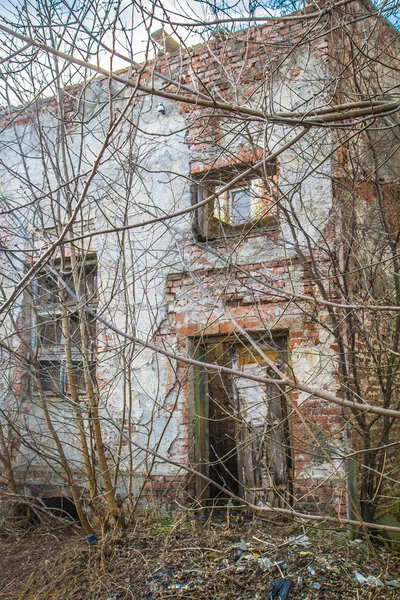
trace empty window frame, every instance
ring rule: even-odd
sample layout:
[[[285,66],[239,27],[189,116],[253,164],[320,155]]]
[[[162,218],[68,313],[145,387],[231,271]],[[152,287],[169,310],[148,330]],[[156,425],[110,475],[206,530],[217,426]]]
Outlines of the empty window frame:
[[[61,288],[55,275],[51,273],[44,273],[35,281],[34,288],[34,299],[36,308],[44,312],[48,310],[52,312],[60,305],[61,301],[67,304],[75,303],[75,301],[65,288]],[[92,259],[83,266],[79,265],[77,270],[78,282],[76,290],[72,271],[69,267],[65,269],[56,268],[60,276],[65,283],[81,300],[92,304],[96,302],[97,298],[97,263]]]
[[[38,374],[42,390],[46,395],[57,396],[65,396],[70,393],[68,381],[68,366],[64,360],[40,360],[39,365]],[[83,361],[72,362],[70,366],[72,376],[77,389],[78,394],[83,395],[86,393],[85,377]],[[95,363],[91,363],[89,367],[89,376],[94,384],[95,378]]]
[[[61,313],[56,312],[52,315],[47,313],[46,315],[38,314],[36,318],[36,345],[39,350],[59,346],[66,342],[63,330]],[[79,352],[82,347],[82,343],[79,318],[78,313],[69,313],[68,317],[69,333],[72,346]],[[89,339],[94,340],[96,333],[96,319],[92,316],[88,314],[86,324]]]
[[[60,285],[56,276],[50,272],[40,275],[33,285],[33,304],[34,310],[33,345],[36,349],[39,367],[39,377],[43,391],[49,395],[64,395],[69,394],[66,358],[66,344],[68,340],[65,334],[67,329],[69,333],[69,340],[71,344],[72,362],[70,366],[78,393],[85,394],[85,382],[82,358],[83,346],[82,341],[80,317],[77,311],[76,300]],[[97,295],[97,263],[92,257],[83,264],[77,266],[77,285],[75,285],[73,274],[68,265],[63,269],[56,267],[66,285],[78,296],[80,300],[86,302],[92,309],[96,309]],[[86,313],[85,325],[92,355],[90,370],[92,380],[95,373],[95,357],[96,319],[90,315]],[[63,311],[68,320],[67,327],[63,326]]]
[[[236,178],[240,171],[233,168],[210,171],[197,176],[192,188],[192,203],[197,205],[213,194],[217,194],[216,198],[212,199],[205,205],[198,208],[195,213],[193,226],[195,232],[200,239],[213,239],[228,235],[234,235],[241,232],[262,227],[277,225],[277,200],[278,196],[276,163],[270,163],[267,170],[267,178],[260,177],[260,173],[245,177],[227,190],[223,190],[229,182]]]

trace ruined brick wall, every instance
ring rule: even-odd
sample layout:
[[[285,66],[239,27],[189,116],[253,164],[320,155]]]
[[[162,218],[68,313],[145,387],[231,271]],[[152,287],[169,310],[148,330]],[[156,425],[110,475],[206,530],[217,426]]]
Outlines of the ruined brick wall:
[[[168,280],[169,328],[164,334],[179,339],[182,352],[189,352],[193,341],[221,335],[227,338],[237,330],[233,323],[212,306],[212,302],[206,296],[206,289],[214,297],[223,298],[226,310],[245,331],[255,335],[269,331],[287,332],[290,363],[295,377],[306,380],[329,390],[338,389],[335,373],[336,368],[334,356],[337,349],[326,337],[324,330],[312,321],[303,306],[288,307],[286,298],[267,291],[262,284],[270,279],[275,285],[278,280],[280,289],[291,289],[295,272],[299,292],[307,292],[309,285],[300,265],[295,261],[290,265],[284,260],[270,262],[246,264],[240,271],[233,267],[215,270],[203,259],[203,265],[192,274],[201,282],[203,292],[193,291],[193,279],[186,274],[170,276]],[[325,512],[329,508],[343,515],[345,510],[344,472],[335,443],[341,449],[343,421],[340,408],[318,399],[311,400],[293,390],[290,394],[290,432],[292,441],[293,465],[293,502],[299,509]],[[185,435],[193,459],[193,438],[194,426],[193,421],[187,423]],[[187,403],[192,404],[191,391],[189,383],[186,390]]]
[[[294,289],[300,294],[309,295],[310,285],[304,267],[285,242],[285,218],[281,213],[274,227],[251,230],[243,240],[240,236],[214,241],[210,245],[186,243],[182,252],[191,273],[169,275],[167,288],[168,322],[162,329],[163,336],[178,340],[182,353],[187,353],[198,340],[234,334],[236,328],[230,316],[248,333],[256,335],[266,331],[288,333],[290,359],[295,377],[312,381],[331,391],[338,388],[334,355],[336,349],[324,332],[310,317],[308,309],[300,304],[286,305]],[[320,36],[311,48],[303,48],[290,60],[280,62],[285,54],[285,46],[301,41],[302,29],[300,22],[287,24],[270,24],[241,32],[232,39],[211,41],[209,45],[192,49],[190,67],[195,72],[200,91],[211,87],[226,101],[250,102],[252,106],[263,107],[266,97],[273,98],[275,110],[281,110],[292,101],[290,91],[309,84],[308,92],[314,87],[315,96],[310,93],[311,104],[317,96],[323,72],[326,85],[328,54],[328,43],[325,36]],[[317,399],[304,403],[305,396],[291,391],[290,433],[292,437],[292,459],[293,502],[299,509],[324,512],[329,507],[341,514],[345,511],[344,470],[333,445],[343,444],[341,410]],[[201,180],[210,170],[236,168],[253,163],[264,154],[256,130],[231,144],[229,128],[234,126],[234,119],[185,106],[190,126],[187,138],[192,154],[191,173]],[[314,188],[321,206],[320,216],[327,239],[331,234],[329,218],[332,205],[320,203],[323,197],[329,198],[329,176],[326,177],[327,189]],[[194,423],[192,407],[192,418],[182,432],[182,440],[188,444],[190,460],[194,460]],[[281,189],[290,184],[292,175],[284,162],[279,165],[278,179]],[[170,74],[186,72],[181,57],[169,59]],[[186,384],[185,397],[189,407],[194,402],[190,382]],[[230,315],[225,315],[213,306],[212,298],[217,299]],[[181,77],[184,83],[194,85],[190,69],[188,75]],[[276,128],[276,140],[282,135],[282,129]],[[334,439],[331,447],[325,440]],[[324,376],[319,373],[323,362]]]
[[[236,327],[226,312],[251,336],[267,332],[287,334],[289,361],[294,377],[340,395],[337,354],[339,349],[325,327],[329,320],[326,311],[292,296],[318,295],[304,263],[298,258],[285,215],[281,210],[271,227],[254,228],[242,236],[229,236],[206,243],[195,239],[190,218],[175,219],[167,233],[155,227],[145,227],[126,237],[125,246],[133,249],[132,264],[128,260],[127,297],[123,302],[118,294],[123,277],[118,244],[112,234],[97,236],[96,246],[103,297],[99,305],[107,319],[122,329],[130,326],[129,315],[142,336],[190,356],[198,339],[234,335]],[[220,102],[234,102],[262,112],[307,109],[348,96],[348,88],[331,95],[336,65],[331,62],[337,51],[335,37],[326,35],[324,20],[315,32],[315,39],[309,44],[301,20],[288,23],[274,22],[245,30],[225,39],[217,39],[172,56],[159,57],[153,66],[178,81],[201,91],[210,91]],[[284,126],[276,126],[266,149],[263,128],[256,120],[248,122],[237,115],[165,99],[165,118],[157,114],[155,97],[144,100],[142,127],[147,127],[153,137],[151,142],[143,135],[136,144],[147,152],[138,155],[144,168],[141,176],[147,187],[145,191],[134,178],[128,220],[140,224],[141,211],[151,199],[150,209],[164,213],[191,206],[190,180],[207,176],[209,170],[239,169],[255,162],[288,135]],[[145,425],[154,424],[155,434],[164,436],[159,452],[176,464],[158,461],[149,475],[143,464],[143,454],[134,463],[136,491],[152,502],[163,505],[176,497],[193,499],[196,494],[194,478],[178,468],[194,461],[193,377],[190,369],[140,349],[131,359],[133,410],[132,422],[127,423],[122,390],[124,376],[112,350],[119,339],[102,327],[98,339],[98,382],[114,418],[135,439],[143,441]],[[294,391],[289,394],[292,459],[293,504],[306,511],[345,511],[345,473],[343,455],[343,416],[339,407]],[[329,276],[328,264],[321,257],[336,244],[340,201],[331,184],[336,165],[329,160],[303,183],[304,170],[328,155],[333,145],[330,133],[312,131],[288,153],[278,158],[277,177],[281,197],[288,196],[287,209],[303,220],[302,226],[320,249],[320,271]],[[55,125],[48,115],[55,106],[51,99],[13,121],[35,147],[34,125],[44,122],[47,128]],[[104,214],[92,213],[95,229],[103,230],[114,217],[109,207],[113,189],[100,190],[98,198],[104,203]],[[108,82],[98,79],[85,92],[89,104],[106,103]],[[65,116],[73,133],[73,120],[84,101],[73,99],[78,88],[70,88]],[[120,442],[114,429],[108,428],[105,438],[111,454]],[[118,163],[109,163],[107,175],[122,181]],[[88,129],[101,130],[101,122],[89,120]],[[335,175],[340,177],[345,166],[343,156]],[[154,134],[158,132],[168,140],[162,145]],[[115,85],[115,94],[122,96],[123,85]],[[121,444],[121,454],[128,453],[129,443]],[[143,74],[142,82],[149,85],[152,76]],[[157,83],[157,89],[169,91],[169,86]],[[315,152],[311,159],[305,152],[311,146]],[[150,436],[146,439],[155,448],[157,440]],[[153,247],[157,241],[158,256],[153,258]],[[173,182],[164,175],[173,171]],[[297,106],[299,96],[307,99]],[[16,160],[11,153],[4,160]]]
[[[302,313],[302,308],[287,306],[293,286],[301,293],[308,291],[302,268],[286,245],[289,233],[283,220],[267,230],[249,232],[238,246],[236,239],[211,244],[209,249],[217,255],[207,254],[207,248],[194,244],[190,219],[179,227],[185,236],[181,248],[184,260],[176,267],[177,256],[171,254],[170,241],[164,241],[164,263],[176,261],[173,269],[161,269],[146,258],[140,268],[149,270],[132,303],[149,302],[149,290],[155,280],[159,282],[150,301],[158,317],[151,323],[151,310],[139,312],[137,320],[145,334],[170,344],[185,354],[190,352],[190,339],[200,335],[226,335],[235,331],[228,319],[215,314],[207,293],[222,300],[246,332],[255,333],[268,329],[288,332],[289,350],[296,374],[313,378],[309,349],[321,347],[321,335]],[[293,90],[307,90],[311,104],[323,101],[318,96],[326,80],[326,38],[322,36],[311,46],[305,44],[281,65],[288,47],[302,40],[302,23],[294,22],[290,24],[272,23],[240,32],[232,38],[215,40],[172,57],[162,57],[156,61],[155,67],[175,79],[200,90],[209,89],[217,98],[251,106],[262,111],[272,102],[275,110],[290,109],[294,101]],[[250,132],[232,141],[229,133],[235,126],[235,114],[230,118],[194,106],[166,101],[166,118],[162,122],[155,114],[154,100],[149,99],[146,108],[150,114],[146,123],[154,127],[159,121],[167,132],[171,126],[188,126],[186,139],[173,138],[164,157],[162,148],[156,148],[145,164],[146,168],[178,171],[182,174],[181,182],[174,181],[174,195],[182,189],[182,207],[191,203],[187,176],[200,176],[213,168],[223,169],[250,164],[264,155],[264,142],[258,126],[250,126]],[[173,414],[160,450],[172,461],[186,463],[193,459],[193,397],[188,369],[178,365],[179,390],[175,391],[175,373],[167,361],[160,359],[157,366],[150,352],[142,352],[133,362],[136,379],[133,392],[136,413],[128,429],[129,434],[142,439],[141,425],[151,418],[154,399]],[[104,292],[99,307],[112,322],[124,327],[126,309],[112,292],[119,275],[119,263],[112,236],[103,235],[96,240],[101,285]],[[324,464],[312,472],[309,450],[315,442],[308,422],[306,428],[292,415],[293,436],[307,440],[304,453],[293,455],[295,494],[304,504],[315,486],[322,493],[321,478],[328,476],[327,492],[333,494],[329,468]],[[144,487],[144,496],[160,504],[173,497],[186,481],[186,496],[195,497],[194,481],[171,465],[158,463],[149,476],[138,466],[136,491]],[[109,406],[117,422],[124,425],[119,367],[111,356],[115,337],[101,328],[98,340],[98,380],[103,398],[109,398]],[[47,114],[56,108],[50,99],[14,121],[32,148],[36,145],[33,125],[55,126]],[[74,133],[73,121],[84,104],[105,99],[107,83],[100,79],[87,89],[80,102],[74,101],[79,95],[79,88],[68,89],[65,117]],[[328,226],[331,200],[329,179],[309,181],[304,187],[303,196],[310,205],[314,193],[320,198],[314,212],[325,230]],[[293,153],[279,161],[279,182],[282,189],[295,184],[302,176],[302,162]],[[176,204],[168,202],[164,188],[157,184],[157,176],[148,176],[155,199],[160,192],[164,200],[163,211],[176,209]],[[118,445],[118,436],[111,428],[104,436],[110,451]],[[161,432],[166,422],[165,417],[157,416],[154,429]],[[103,219],[92,213],[95,229],[104,227]],[[271,144],[277,143],[285,132],[278,126]],[[149,243],[156,234],[150,229],[144,230],[140,239],[149,238]],[[322,153],[330,141],[324,136],[318,140]],[[191,267],[201,286],[187,275],[187,263]],[[277,297],[264,283],[289,295]],[[42,465],[32,472],[30,481],[36,481]],[[302,402],[300,395],[292,394],[294,404]],[[151,387],[158,378],[161,384],[161,390]],[[88,128],[99,126],[97,122],[89,120]],[[240,265],[240,270],[229,266],[229,261]],[[128,444],[121,444],[122,453],[128,450]],[[143,83],[149,83],[149,75],[143,75]],[[334,375],[329,383],[332,388],[336,385]],[[126,242],[135,245],[136,240],[133,236]],[[116,164],[108,169],[117,174]],[[313,428],[319,428],[318,420],[314,419]],[[144,204],[144,196],[135,196]],[[131,222],[139,216],[130,214]],[[47,471],[48,481],[54,477]]]

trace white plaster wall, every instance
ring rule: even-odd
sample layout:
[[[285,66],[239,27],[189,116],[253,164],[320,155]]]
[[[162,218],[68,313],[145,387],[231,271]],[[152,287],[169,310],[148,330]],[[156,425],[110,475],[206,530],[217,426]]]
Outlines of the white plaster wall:
[[[177,211],[190,205],[189,175],[190,161],[200,159],[190,152],[185,140],[185,115],[180,112],[179,106],[163,100],[165,116],[157,112],[158,99],[144,98],[140,107],[131,107],[132,126],[129,131],[121,129],[119,141],[122,149],[115,155],[113,145],[105,151],[103,163],[90,188],[89,201],[85,202],[81,219],[94,219],[97,231],[124,224],[140,223],[150,218]],[[169,273],[184,270],[178,250],[182,250],[184,241],[191,238],[190,216],[182,216],[155,225],[138,227],[126,233],[123,245],[125,265],[121,259],[121,234],[111,233],[95,237],[99,269],[100,296],[99,313],[117,328],[151,341],[167,317],[166,280]],[[134,429],[130,435],[140,443],[154,445],[162,431],[164,436],[158,452],[167,456],[173,449],[178,461],[180,455],[179,438],[181,431],[178,411],[171,416],[170,409],[177,395],[173,368],[166,358],[138,347],[133,351],[123,339],[114,334],[108,338],[106,329],[100,326],[98,375],[106,383],[102,389],[102,400],[116,421],[120,420],[124,397],[124,391],[120,350],[124,348],[132,371],[132,393]],[[302,141],[279,158],[281,194],[287,194],[288,211],[293,211],[301,221],[301,227],[316,242],[327,221],[332,204],[332,195],[329,175],[330,163],[319,164],[331,147],[328,135],[310,131]],[[25,204],[32,196],[24,179],[27,173],[38,190],[56,189],[57,182],[50,162],[41,163],[38,130],[30,123],[5,130],[1,135],[0,185],[13,201]],[[273,99],[277,109],[311,106],[317,94],[326,83],[325,67],[314,57],[299,53],[274,82]],[[87,87],[83,113],[86,120],[82,150],[80,133],[71,130],[69,140],[70,156],[83,157],[81,169],[85,174],[77,188],[81,190],[104,140],[107,123],[107,83],[96,81]],[[230,258],[241,265],[256,261],[265,263],[293,255],[293,235],[282,217],[280,240],[253,236]],[[294,358],[297,373],[306,380],[318,379],[319,367],[311,349],[306,348]],[[33,207],[26,209],[25,218],[32,234],[52,225],[48,200],[43,200],[40,212]],[[288,327],[301,317],[299,311],[289,307],[276,306],[266,326]],[[296,133],[287,127],[274,126],[270,131],[267,148],[273,150]],[[40,121],[49,136],[49,148],[57,151],[55,119],[44,113]],[[114,114],[123,109],[128,93],[116,84]],[[206,253],[211,268],[226,265],[227,251],[217,243],[222,259]],[[128,187],[124,179],[124,170],[132,156],[138,167]],[[111,424],[106,427],[106,442],[114,446],[119,436]],[[301,291],[301,274],[292,270],[293,288]],[[176,468],[164,464],[156,466],[156,472],[174,472]],[[291,78],[288,71],[298,65],[303,71],[297,78]],[[315,168],[315,173],[295,189],[309,168]],[[198,311],[196,317],[199,323],[208,321],[207,312]],[[297,242],[306,247],[304,234],[299,230]],[[136,458],[139,472],[143,471],[142,455]],[[186,317],[193,319],[189,297]],[[18,172],[20,179],[10,174],[6,167]],[[199,299],[197,306],[209,304],[207,299]],[[74,448],[68,448],[71,457],[75,457]],[[266,99],[255,96],[255,104]],[[21,160],[21,154],[25,156],[26,170]],[[96,114],[103,105],[104,111]],[[177,348],[172,340],[172,350]],[[234,145],[227,134],[227,141]],[[63,217],[63,205],[59,213]]]

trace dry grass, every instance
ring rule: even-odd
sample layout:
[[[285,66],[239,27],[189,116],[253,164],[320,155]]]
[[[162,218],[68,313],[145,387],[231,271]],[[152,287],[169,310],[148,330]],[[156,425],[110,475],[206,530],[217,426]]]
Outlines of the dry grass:
[[[348,542],[344,535],[330,530],[308,531],[297,526],[240,518],[240,522],[229,521],[222,515],[211,518],[192,518],[186,515],[179,519],[150,523],[141,518],[128,532],[106,534],[96,545],[89,545],[82,532],[69,527],[49,532],[42,527],[26,532],[16,531],[3,534],[1,538],[0,571],[4,577],[0,584],[0,598],[23,600],[158,600],[171,598],[226,600],[265,600],[270,584],[283,575],[297,581],[302,577],[302,585],[291,592],[290,599],[394,599],[399,597],[399,589],[370,587],[354,581],[355,571],[385,579],[400,579],[400,566],[398,557],[382,548],[370,546],[364,542]],[[289,541],[287,537],[307,534],[311,545],[306,547]],[[262,558],[267,558],[273,563],[285,562],[268,568]]]

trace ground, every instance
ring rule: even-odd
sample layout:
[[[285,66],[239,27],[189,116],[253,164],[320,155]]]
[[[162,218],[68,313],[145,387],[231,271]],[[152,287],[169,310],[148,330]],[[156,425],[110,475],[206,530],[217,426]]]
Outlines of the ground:
[[[328,529],[309,529],[304,525],[272,522],[233,515],[186,515],[152,522],[140,518],[123,533],[107,533],[94,544],[89,544],[79,527],[56,524],[37,525],[29,530],[6,527],[0,534],[0,598],[23,600],[154,600],[182,598],[200,600],[266,600],[271,584],[283,577],[291,579],[297,586],[290,591],[289,600],[340,599],[396,599],[400,594],[400,557],[392,551],[360,540],[349,542],[344,533]],[[370,584],[357,580],[356,572],[365,577],[374,576],[381,581]]]

